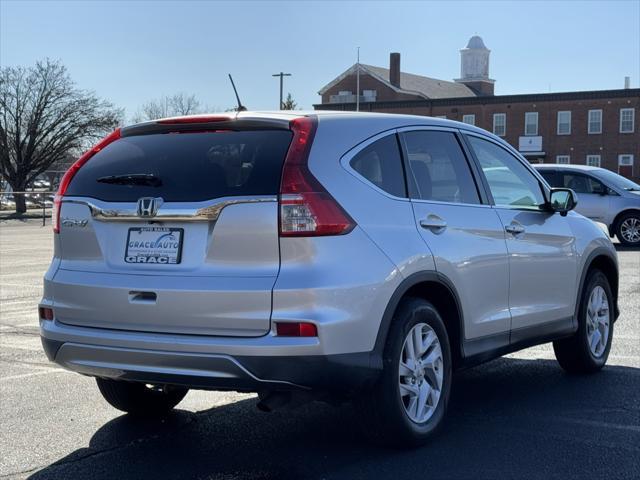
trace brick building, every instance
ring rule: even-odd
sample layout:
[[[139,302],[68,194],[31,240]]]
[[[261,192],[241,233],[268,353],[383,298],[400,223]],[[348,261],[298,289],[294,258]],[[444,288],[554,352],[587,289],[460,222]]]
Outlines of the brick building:
[[[364,64],[354,65],[320,90],[321,103],[313,106],[318,110],[355,110],[357,102],[360,111],[410,114],[441,117],[473,124],[501,136],[532,162],[585,164],[600,166],[622,174],[635,180],[640,180],[640,129],[636,121],[640,105],[640,89],[628,89],[628,78],[624,89],[514,95],[494,95],[494,80],[489,77],[489,51],[480,37],[474,35],[461,53],[461,78],[454,81],[446,81],[402,72],[400,68],[400,53],[391,53],[389,69]],[[360,98],[356,98],[358,68],[359,74]]]

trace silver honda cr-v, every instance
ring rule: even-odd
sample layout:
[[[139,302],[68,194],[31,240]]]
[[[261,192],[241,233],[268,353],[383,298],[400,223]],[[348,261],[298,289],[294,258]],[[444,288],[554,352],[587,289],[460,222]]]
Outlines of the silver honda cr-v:
[[[570,210],[576,205],[571,189],[551,189],[514,149],[493,135],[469,125],[426,117],[343,113],[244,113],[230,115],[171,118],[120,128],[79,159],[66,174],[54,202],[54,258],[44,280],[44,296],[39,307],[42,340],[47,356],[63,367],[95,378],[103,397],[116,408],[138,415],[163,414],[178,404],[190,388],[259,392],[259,407],[268,410],[300,398],[354,399],[370,434],[386,442],[405,445],[422,443],[442,424],[450,394],[453,371],[529,346],[552,341],[559,364],[569,372],[593,372],[604,366],[610,350],[617,309],[618,275],[616,253],[607,235],[592,222]]]

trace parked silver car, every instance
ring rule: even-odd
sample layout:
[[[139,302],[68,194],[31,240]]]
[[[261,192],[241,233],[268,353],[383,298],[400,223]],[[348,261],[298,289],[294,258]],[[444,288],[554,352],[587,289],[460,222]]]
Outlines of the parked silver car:
[[[576,211],[593,220],[607,225],[611,237],[616,236],[622,244],[634,246],[640,245],[640,185],[611,171],[602,168],[578,165],[539,164],[534,166],[552,187],[561,187],[570,188],[577,194],[579,199]]]
[[[610,349],[617,310],[618,272],[616,252],[606,234],[591,221],[571,211],[575,203],[571,189],[550,189],[532,167],[508,144],[478,127],[429,117],[325,112],[245,113],[165,119],[119,129],[78,160],[62,180],[54,212],[54,258],[44,280],[44,295],[39,310],[42,341],[47,357],[66,368],[96,378],[100,391],[112,406],[135,415],[162,414],[178,404],[189,388],[259,392],[259,408],[269,410],[300,398],[351,399],[357,402],[366,430],[386,443],[413,445],[423,442],[443,424],[454,371],[536,344],[553,341],[558,363],[569,372],[592,372],[604,367]]]

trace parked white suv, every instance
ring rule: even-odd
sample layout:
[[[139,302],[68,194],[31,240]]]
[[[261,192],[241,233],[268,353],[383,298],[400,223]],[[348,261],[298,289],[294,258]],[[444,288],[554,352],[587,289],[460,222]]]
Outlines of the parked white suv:
[[[579,201],[576,211],[593,220],[605,224],[608,228],[611,237],[616,236],[620,242],[628,246],[640,246],[640,185],[622,176],[603,168],[577,165],[538,164],[534,166],[552,187],[563,187],[570,188],[579,196]]]
[[[178,404],[189,388],[259,392],[259,406],[268,411],[296,397],[357,400],[368,431],[389,444],[414,445],[424,441],[443,424],[454,371],[536,344],[553,341],[559,364],[569,372],[592,372],[602,368],[608,357],[617,314],[618,270],[615,250],[606,235],[589,220],[571,211],[575,203],[571,189],[551,189],[515,150],[498,138],[470,125],[426,117],[342,113],[242,113],[230,115],[170,118],[119,129],[79,159],[65,175],[55,201],[54,258],[44,280],[44,296],[39,307],[42,342],[49,358],[66,368],[95,378],[106,400],[120,410],[141,415],[162,414]]]

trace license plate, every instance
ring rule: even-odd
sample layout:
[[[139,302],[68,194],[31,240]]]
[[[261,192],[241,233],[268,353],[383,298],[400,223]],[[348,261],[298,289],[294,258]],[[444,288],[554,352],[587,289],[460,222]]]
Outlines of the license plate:
[[[184,229],[180,228],[146,227],[140,227],[136,228],[130,228],[128,232],[125,256],[125,263],[152,264],[179,264],[181,261],[181,254]]]

